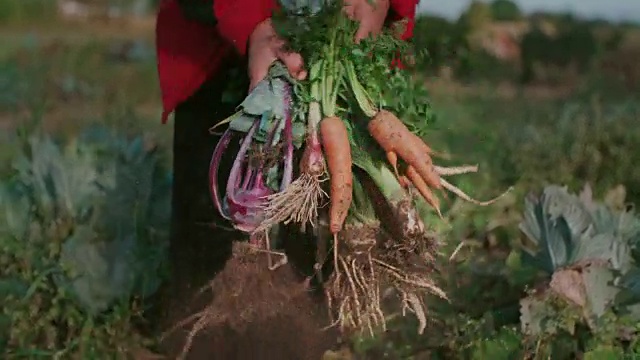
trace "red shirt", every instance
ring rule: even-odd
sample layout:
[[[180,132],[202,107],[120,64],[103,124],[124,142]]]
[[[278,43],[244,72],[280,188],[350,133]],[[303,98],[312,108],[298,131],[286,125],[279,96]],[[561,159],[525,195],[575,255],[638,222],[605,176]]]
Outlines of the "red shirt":
[[[156,31],[156,42],[159,79],[163,105],[162,122],[166,122],[168,116],[175,108],[198,90],[208,78],[218,70],[222,62],[231,51],[235,51],[245,56],[248,38],[256,25],[268,18],[277,5],[275,0],[199,0],[209,3],[217,24],[214,25],[187,19],[184,15],[177,0],[164,0],[161,4],[157,18]],[[390,0],[390,21],[407,20],[407,25],[401,38],[406,39],[412,37],[416,8],[419,0]]]

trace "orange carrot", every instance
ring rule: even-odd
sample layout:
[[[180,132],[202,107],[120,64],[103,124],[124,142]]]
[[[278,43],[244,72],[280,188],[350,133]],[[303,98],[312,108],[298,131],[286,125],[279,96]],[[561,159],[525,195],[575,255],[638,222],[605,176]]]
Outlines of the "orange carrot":
[[[430,186],[437,188],[441,187],[439,176],[435,172],[431,158],[429,155],[432,151],[421,139],[409,131],[409,129],[392,113],[385,110],[381,110],[368,122],[368,130],[370,134],[385,151],[388,159],[397,175],[397,158],[399,157],[409,165],[414,167],[416,171],[426,182]]]
[[[352,166],[352,160],[347,129],[341,119],[337,117],[327,117],[320,122],[320,133],[330,178],[330,229],[333,234],[338,233],[342,228],[352,201],[352,185],[353,181]]]
[[[420,176],[412,166],[408,166],[406,170],[406,176],[420,193],[427,203],[433,207],[436,211],[439,217],[442,218],[442,215],[440,209],[440,202],[438,198],[433,193],[426,183]]]

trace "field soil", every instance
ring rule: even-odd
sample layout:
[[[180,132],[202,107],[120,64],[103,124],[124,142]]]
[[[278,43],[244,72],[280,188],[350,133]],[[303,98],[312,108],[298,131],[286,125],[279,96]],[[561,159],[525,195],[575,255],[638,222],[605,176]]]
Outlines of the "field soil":
[[[162,325],[167,332],[161,343],[161,352],[170,359],[191,359],[195,360],[220,359],[293,359],[321,359],[325,352],[335,347],[338,336],[334,328],[325,329],[328,325],[328,313],[321,295],[307,291],[303,286],[301,276],[288,264],[269,272],[266,255],[248,251],[245,244],[235,244],[230,257],[223,269],[203,288],[187,290],[171,294],[163,307],[168,310]]]

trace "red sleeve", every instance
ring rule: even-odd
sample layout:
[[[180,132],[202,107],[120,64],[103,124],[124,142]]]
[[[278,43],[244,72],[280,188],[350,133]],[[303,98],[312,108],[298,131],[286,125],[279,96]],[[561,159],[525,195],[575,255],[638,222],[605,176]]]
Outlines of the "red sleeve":
[[[167,0],[161,2],[157,17],[156,30],[156,43],[158,75],[163,105],[162,121],[165,123],[169,114],[174,111],[177,106],[193,94],[219,66],[227,53],[232,50],[227,43],[223,42],[214,26],[204,24],[197,21],[191,21],[184,17],[179,4],[176,0]]]
[[[400,21],[406,21],[406,26],[403,33],[401,37],[403,40],[407,40],[413,37],[413,31],[415,24],[415,19],[416,11],[419,1],[420,0],[390,0],[390,17],[391,21],[395,22]]]
[[[214,3],[214,13],[218,23],[218,30],[221,36],[230,42],[241,55],[245,55],[247,50],[247,43],[250,36],[256,26],[263,21],[271,17],[273,11],[277,6],[275,0],[216,0]]]

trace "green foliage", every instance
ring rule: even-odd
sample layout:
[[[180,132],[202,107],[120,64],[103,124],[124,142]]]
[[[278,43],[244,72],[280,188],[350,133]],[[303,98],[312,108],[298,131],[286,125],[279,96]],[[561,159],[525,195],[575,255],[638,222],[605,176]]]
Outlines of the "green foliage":
[[[145,341],[133,333],[133,321],[136,316],[136,302],[154,293],[162,279],[164,259],[166,252],[169,211],[170,180],[155,149],[147,148],[141,136],[130,140],[99,126],[64,144],[57,143],[49,136],[35,133],[23,138],[22,151],[14,162],[14,173],[1,184],[3,220],[0,224],[0,267],[1,293],[5,327],[0,327],[0,341],[5,355],[14,356],[38,353],[86,357],[107,356],[122,356]]]
[[[518,175],[525,187],[539,186],[540,182],[553,182],[565,184],[573,188],[585,182],[599,186],[595,191],[601,191],[622,183],[627,188],[629,199],[634,202],[640,199],[640,171],[633,165],[639,160],[635,152],[630,151],[640,139],[640,135],[635,125],[640,118],[637,103],[632,99],[604,103],[596,97],[563,102],[560,108],[539,108],[537,115],[533,109],[529,114],[529,123],[524,125],[508,124],[500,135],[507,149],[513,149],[503,169]]]
[[[625,357],[624,350],[619,347],[612,346],[608,345],[600,345],[594,349],[587,351],[584,355],[584,360],[615,360],[620,359]]]
[[[497,58],[493,55],[482,49],[478,49],[470,52],[462,59],[459,66],[455,69],[455,74],[457,78],[468,83],[473,82],[486,81],[492,83],[496,83],[503,82],[508,79],[515,79],[517,71],[512,64],[508,64]]]
[[[0,4],[0,24],[11,24],[29,22],[34,22],[51,21],[51,19],[56,17],[56,1],[48,0],[3,0]]]
[[[432,73],[444,66],[448,66],[456,69],[464,64],[469,48],[466,31],[464,27],[459,24],[440,17],[423,15],[417,18],[414,29],[414,36],[413,41],[415,48],[426,52],[426,56],[422,57],[423,63],[418,64],[422,70]]]
[[[168,196],[167,158],[163,139],[171,140],[171,127],[158,126],[160,110],[155,59],[151,57],[125,63],[112,61],[111,49],[120,42],[101,36],[95,27],[86,28],[86,32],[73,31],[69,39],[68,25],[73,30],[75,25],[46,23],[44,31],[35,25],[27,32],[5,27],[0,40],[0,227],[0,350],[1,358],[125,358],[125,353],[152,342],[140,335],[139,325],[148,325],[142,314],[148,310],[150,299],[144,297],[153,292],[165,275],[163,263],[166,252]],[[36,189],[38,206],[30,211],[22,211],[34,201],[23,194]],[[36,214],[47,214],[48,219],[62,215],[62,220],[42,224]],[[8,236],[4,231],[10,228],[12,233],[24,233],[27,224],[30,236]],[[37,148],[37,168],[32,161],[31,148]],[[149,149],[151,137],[159,143],[159,149]],[[94,243],[87,241],[93,231],[98,233]],[[130,30],[132,40],[141,34],[139,30]],[[94,131],[87,124],[106,124]],[[38,168],[42,176],[27,175]],[[30,181],[26,186],[19,176],[27,177]],[[124,233],[136,227],[132,237]],[[136,141],[134,134],[146,134]],[[50,190],[56,187],[62,190],[53,194]],[[95,187],[89,183],[97,175]],[[147,200],[149,190],[155,200]],[[0,1],[0,7],[10,2]],[[94,314],[86,306],[89,302]]]
[[[543,270],[551,274],[560,268],[597,260],[610,264],[616,270],[627,270],[631,260],[630,247],[640,234],[640,222],[632,214],[623,212],[619,214],[611,212],[605,207],[594,204],[591,198],[591,189],[586,187],[580,198],[567,192],[566,188],[555,186],[547,186],[539,199],[526,199],[524,220],[520,227],[529,239],[536,243],[538,248],[536,252],[529,250],[525,251],[525,260],[537,265]]]
[[[625,31],[619,27],[615,27],[605,40],[603,44],[603,49],[606,51],[615,51],[619,49],[625,39]]]
[[[597,197],[620,183],[625,186],[629,202],[639,202],[640,173],[634,164],[640,161],[635,151],[630,151],[640,139],[640,130],[635,124],[640,120],[636,98],[627,96],[614,99],[608,96],[607,92],[591,88],[572,97],[548,101],[533,97],[516,97],[506,100],[495,94],[495,87],[479,88],[482,95],[462,96],[454,98],[439,98],[434,106],[438,111],[440,121],[434,125],[430,139],[434,147],[465,157],[465,161],[479,164],[484,171],[475,176],[485,177],[488,184],[498,178],[503,187],[518,183],[516,190],[538,190],[547,183],[565,184],[572,189],[581,187],[585,182],[593,185]],[[473,179],[473,192],[492,196],[498,191],[495,185],[490,186]]]
[[[595,202],[588,186],[579,196],[571,195],[564,187],[548,186],[538,200],[527,200],[525,219],[521,226],[525,234],[539,245],[538,251],[526,258],[552,275],[549,287],[540,293],[530,295],[521,301],[521,319],[523,333],[537,337],[543,337],[563,331],[574,334],[581,325],[589,329],[588,338],[600,338],[598,346],[601,350],[604,340],[619,347],[625,339],[619,337],[620,331],[628,327],[625,321],[640,316],[633,307],[640,299],[636,298],[624,305],[617,300],[622,289],[629,287],[630,282],[621,281],[623,277],[636,278],[638,273],[638,265],[633,258],[633,252],[639,244],[640,228],[640,219],[627,210],[620,210]]]
[[[535,76],[533,68],[536,63],[546,67],[552,66],[565,68],[570,65],[576,66],[579,74],[584,74],[589,68],[598,53],[599,47],[592,29],[588,24],[580,22],[565,22],[556,35],[552,36],[545,33],[537,26],[525,35],[521,41],[522,80],[526,82],[534,80]]]
[[[587,187],[578,197],[559,186],[548,186],[540,197],[528,199],[522,227],[525,233],[540,244],[542,238],[552,239],[550,226],[565,227],[552,238],[559,241],[531,253],[539,258],[532,265],[553,273],[551,283],[530,276],[528,282],[536,291],[529,291],[519,301],[519,329],[512,327],[513,322],[503,325],[496,321],[506,314],[494,308],[478,312],[466,310],[472,316],[466,341],[459,331],[453,331],[453,323],[448,324],[445,331],[451,331],[456,343],[447,345],[444,358],[497,358],[504,359],[535,358],[573,359],[578,354],[594,356],[632,355],[634,347],[626,345],[627,335],[635,332],[633,325],[637,315],[636,305],[640,299],[632,295],[624,305],[619,297],[633,282],[621,281],[625,277],[637,279],[637,268],[630,255],[637,244],[639,217],[616,205],[624,201],[607,200],[607,204],[594,202]],[[485,301],[470,285],[483,279],[476,274],[476,278],[457,291],[465,293],[462,298],[451,292],[453,302],[465,309],[464,298],[471,298],[476,309]],[[520,264],[512,252],[500,274],[508,277],[528,262],[526,256]],[[491,302],[495,305],[499,299],[505,299],[505,291],[498,291]],[[443,339],[438,351],[441,355],[447,341]],[[604,246],[602,237],[606,234],[609,246]],[[442,315],[446,308],[437,307],[437,312]],[[626,247],[618,246],[618,242],[630,244]],[[617,246],[617,251],[609,251],[613,247]],[[431,348],[438,348],[437,342]]]
[[[472,32],[480,29],[484,27],[492,22],[492,11],[490,5],[482,1],[476,0],[472,0],[469,6],[461,15],[458,21],[467,31]]]
[[[495,359],[517,359],[521,353],[521,341],[520,334],[514,329],[506,327],[500,329],[497,333],[488,338],[474,342],[471,350],[471,354],[470,358],[474,360]]]
[[[518,6],[514,1],[510,0],[495,0],[490,4],[490,8],[493,20],[500,21],[513,21],[518,20],[523,16]]]

